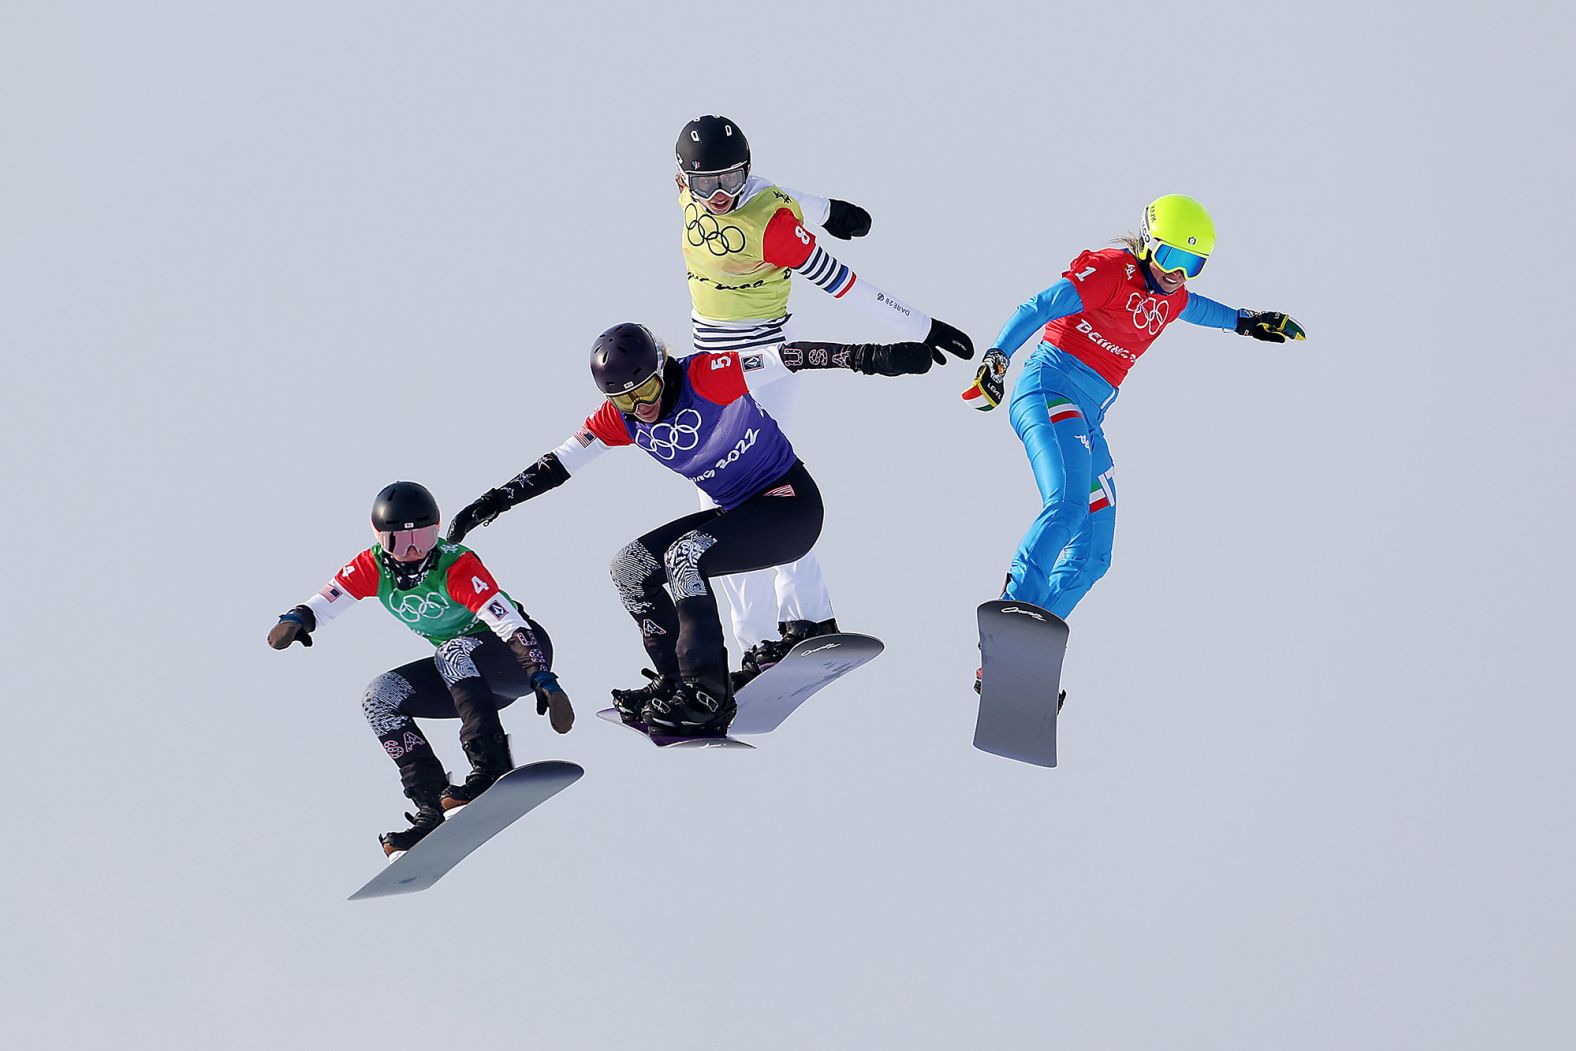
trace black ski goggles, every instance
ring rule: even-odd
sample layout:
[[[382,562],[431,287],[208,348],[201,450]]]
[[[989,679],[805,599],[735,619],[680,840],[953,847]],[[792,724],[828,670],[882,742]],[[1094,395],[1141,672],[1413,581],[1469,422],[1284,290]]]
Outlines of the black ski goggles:
[[[741,165],[721,172],[684,172],[683,176],[688,188],[693,195],[703,200],[709,199],[719,191],[731,197],[737,197],[742,191],[748,179],[746,166]]]
[[[641,405],[658,401],[661,397],[663,388],[662,375],[660,370],[629,390],[616,394],[606,394],[607,399],[622,413],[631,414]]]

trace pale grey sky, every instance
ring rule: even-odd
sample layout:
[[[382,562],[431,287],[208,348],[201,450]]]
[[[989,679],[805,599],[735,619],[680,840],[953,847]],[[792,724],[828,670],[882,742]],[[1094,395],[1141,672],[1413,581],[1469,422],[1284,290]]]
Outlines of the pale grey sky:
[[[1428,5],[960,5],[943,14],[847,5],[628,8],[500,3],[10,3],[0,6],[0,296],[6,486],[20,531],[12,546],[0,918],[0,1044],[31,1048],[322,1048],[430,1041],[538,1048],[1557,1048],[1570,1041],[1576,969],[1569,684],[1571,456],[1564,249],[1570,243],[1569,14],[1519,3],[1480,13]],[[450,512],[558,442],[597,401],[584,370],[590,338],[617,320],[640,320],[682,343],[687,313],[670,147],[686,118],[717,109],[747,130],[760,174],[869,208],[872,235],[832,249],[866,277],[988,342],[1017,302],[1053,281],[1073,255],[1130,229],[1152,196],[1188,191],[1213,209],[1220,245],[1197,290],[1228,303],[1295,313],[1312,339],[1287,349],[1178,325],[1136,367],[1108,420],[1122,508],[1113,570],[1073,617],[1059,769],[1021,767],[970,749],[975,604],[992,596],[1038,498],[1007,418],[962,407],[967,365],[911,380],[808,376],[794,438],[830,505],[821,553],[842,625],[883,637],[888,651],[747,753],[661,753],[589,717],[611,687],[636,682],[642,654],[605,573],[623,542],[694,505],[690,488],[630,451],[475,536],[488,565],[550,630],[582,721],[563,739],[523,707],[507,714],[517,759],[569,758],[588,775],[423,896],[344,902],[382,864],[375,838],[403,809],[393,770],[359,716],[361,687],[425,645],[371,606],[330,625],[311,650],[269,651],[266,628],[365,544],[371,496],[395,476],[425,481]],[[793,298],[805,337],[882,338],[883,329],[806,285]],[[462,761],[450,727],[435,728],[451,767]]]

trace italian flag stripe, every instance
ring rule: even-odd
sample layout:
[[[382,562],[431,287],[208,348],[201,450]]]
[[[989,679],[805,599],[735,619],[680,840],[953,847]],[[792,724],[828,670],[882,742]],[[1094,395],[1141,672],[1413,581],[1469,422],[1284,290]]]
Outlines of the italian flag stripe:
[[[1097,482],[1091,486],[1089,497],[1089,512],[1093,513],[1108,508],[1110,503],[1102,486]]]
[[[1061,399],[1047,404],[1051,422],[1059,422],[1081,416],[1081,412],[1073,402],[1067,399]]]

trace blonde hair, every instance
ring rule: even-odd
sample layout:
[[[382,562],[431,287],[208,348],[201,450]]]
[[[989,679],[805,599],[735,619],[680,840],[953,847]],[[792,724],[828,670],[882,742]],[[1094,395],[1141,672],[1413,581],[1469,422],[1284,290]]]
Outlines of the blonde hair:
[[[1127,232],[1113,239],[1109,243],[1115,245],[1120,245],[1128,250],[1141,259],[1144,257],[1144,244],[1141,236],[1131,232]]]

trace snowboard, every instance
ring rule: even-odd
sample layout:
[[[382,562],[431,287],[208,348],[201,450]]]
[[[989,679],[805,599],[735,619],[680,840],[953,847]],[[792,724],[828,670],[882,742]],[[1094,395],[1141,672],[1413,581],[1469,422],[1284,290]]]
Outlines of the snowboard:
[[[879,639],[862,634],[836,633],[799,641],[780,661],[740,689],[735,698],[738,710],[726,737],[696,738],[653,735],[641,728],[626,727],[645,736],[659,747],[754,748],[736,736],[762,735],[774,731],[810,697],[838,678],[870,661],[885,648]],[[614,708],[598,712],[599,717],[625,727]]]
[[[983,602],[977,609],[983,672],[974,746],[986,752],[1042,767],[1056,767],[1056,725],[1060,676],[1069,630],[1061,618],[1033,604],[1011,600]]]
[[[573,762],[551,760],[524,765],[507,773],[475,800],[456,812],[404,854],[393,860],[385,869],[349,897],[353,900],[418,892],[431,887],[470,854],[505,828],[579,779],[585,770]]]
[[[652,731],[643,724],[632,725],[624,723],[615,708],[607,708],[597,712],[598,717],[638,734],[660,748],[713,748],[754,749],[752,745],[729,736],[707,737],[671,736]]]

